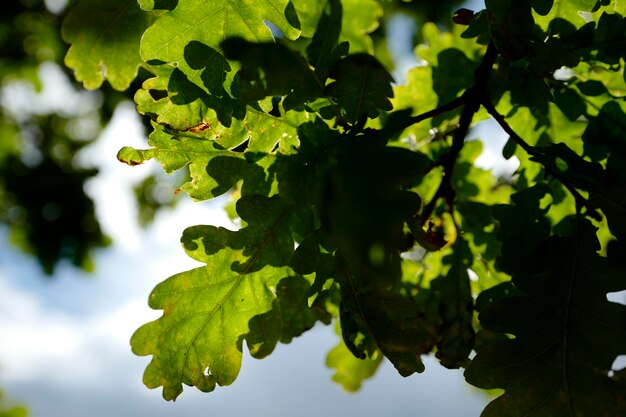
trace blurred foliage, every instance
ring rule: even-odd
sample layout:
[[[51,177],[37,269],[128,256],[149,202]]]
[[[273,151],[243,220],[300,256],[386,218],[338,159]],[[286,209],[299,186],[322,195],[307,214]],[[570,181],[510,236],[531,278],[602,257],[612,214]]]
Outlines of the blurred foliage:
[[[4,394],[0,389],[0,417],[27,417],[29,414],[27,408],[21,405],[16,405],[6,399]]]
[[[89,253],[92,248],[107,246],[109,240],[103,235],[95,215],[94,204],[84,191],[84,182],[97,174],[97,170],[75,167],[72,163],[73,156],[86,142],[73,140],[64,133],[67,120],[54,115],[33,117],[34,125],[42,129],[37,138],[37,153],[35,161],[24,160],[17,155],[5,156],[0,171],[3,192],[0,208],[1,217],[11,228],[13,242],[25,251],[36,256],[47,273],[52,275],[56,263],[61,259],[67,259],[76,265],[86,270],[91,270]]]
[[[52,275],[58,263],[65,259],[87,271],[93,269],[92,255],[94,249],[106,247],[110,242],[100,228],[92,199],[85,191],[85,183],[97,176],[98,170],[81,167],[76,157],[79,151],[95,141],[111,120],[114,110],[120,102],[132,99],[132,88],[124,92],[115,91],[108,83],[98,91],[76,99],[88,102],[68,107],[70,97],[62,103],[48,103],[36,95],[44,88],[42,74],[54,65],[65,72],[65,78],[73,91],[59,90],[61,94],[79,95],[80,85],[73,81],[73,73],[63,65],[68,46],[61,38],[61,23],[66,9],[51,11],[43,0],[8,0],[3,6],[0,22],[0,84],[2,100],[0,110],[0,221],[9,227],[12,242],[24,251],[36,257],[47,274]],[[160,207],[174,205],[173,192],[155,195],[147,189],[138,195],[141,224],[147,224]],[[151,190],[162,182],[153,175],[145,180]],[[136,78],[136,67],[133,86],[138,87],[145,73]],[[45,86],[49,90],[57,86]]]

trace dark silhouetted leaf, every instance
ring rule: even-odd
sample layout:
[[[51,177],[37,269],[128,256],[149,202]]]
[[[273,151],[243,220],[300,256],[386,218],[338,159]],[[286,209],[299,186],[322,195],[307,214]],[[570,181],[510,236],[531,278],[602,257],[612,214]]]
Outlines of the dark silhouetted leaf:
[[[626,322],[626,307],[607,301],[606,293],[626,289],[622,278],[626,270],[597,255],[599,246],[595,240],[595,230],[585,220],[579,220],[574,235],[566,237],[552,237],[542,242],[539,247],[541,255],[532,265],[520,266],[513,271],[513,284],[522,291],[493,299],[483,308],[479,317],[482,327],[492,331],[511,334],[513,338],[484,345],[465,372],[466,380],[472,384],[485,389],[502,388],[506,392],[487,406],[483,416],[621,416],[625,411],[622,396],[625,388],[624,381],[609,373],[615,357],[626,353],[626,338],[622,330]]]
[[[325,90],[326,94],[335,99],[344,110],[346,120],[352,123],[356,122],[364,116],[371,118],[377,117],[380,110],[391,110],[392,106],[389,100],[394,95],[390,84],[393,80],[387,70],[372,55],[360,54],[353,54],[342,59],[331,72],[330,77],[337,80],[327,86]]]

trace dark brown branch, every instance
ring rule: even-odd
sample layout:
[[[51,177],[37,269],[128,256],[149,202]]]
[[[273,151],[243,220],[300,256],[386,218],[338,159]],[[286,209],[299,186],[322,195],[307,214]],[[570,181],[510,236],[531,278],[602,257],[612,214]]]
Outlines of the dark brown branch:
[[[506,121],[504,117],[498,112],[489,96],[484,97],[482,104],[490,115],[497,121],[501,128],[505,131],[516,144],[526,151],[529,155],[534,156],[541,155],[535,148],[529,144],[514,131]]]
[[[404,129],[414,124],[420,123],[421,121],[438,116],[446,112],[451,111],[465,104],[465,101],[462,96],[461,96],[441,106],[421,114],[409,118],[405,126],[401,127]]]
[[[392,136],[400,133],[407,128],[422,121],[438,116],[449,111],[451,111],[465,104],[464,98],[462,96],[455,99],[450,102],[428,111],[411,117],[403,123],[400,123],[391,127],[385,131],[385,137]]]
[[[546,173],[560,181],[563,186],[572,194],[578,207],[584,207],[588,216],[598,221],[602,221],[602,217],[597,208],[575,188],[564,175],[555,168],[549,165],[543,165]],[[529,144],[514,131],[506,121],[503,115],[498,112],[489,96],[484,96],[482,104],[489,113],[498,123],[505,132],[509,135],[512,140],[531,156],[537,156],[541,155],[541,151],[537,148]]]
[[[475,70],[474,85],[467,89],[461,97],[453,102],[459,101],[464,106],[460,117],[458,126],[454,132],[451,146],[447,153],[441,158],[438,165],[442,166],[444,171],[442,180],[435,194],[428,204],[423,209],[421,215],[421,221],[424,225],[431,216],[439,199],[444,198],[451,211],[455,196],[455,192],[452,186],[452,179],[454,167],[460,153],[463,148],[465,140],[475,114],[479,109],[484,97],[488,95],[487,85],[492,68],[499,54],[493,43],[490,43],[479,67]]]

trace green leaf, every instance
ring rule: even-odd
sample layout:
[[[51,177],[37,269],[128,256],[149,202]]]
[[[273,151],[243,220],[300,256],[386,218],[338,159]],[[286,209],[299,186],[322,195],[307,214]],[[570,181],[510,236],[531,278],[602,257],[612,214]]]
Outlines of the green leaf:
[[[623,120],[624,112],[615,102],[608,102],[600,111],[597,117],[592,118],[583,136],[583,140],[585,144],[585,151],[595,160],[600,160],[606,158],[606,170],[604,174],[598,181],[597,187],[590,194],[590,198],[593,203],[600,207],[607,218],[608,225],[613,235],[622,241],[626,240],[626,180],[626,175],[623,168],[626,161],[626,124]]]
[[[542,28],[546,28],[548,24],[556,18],[560,18],[569,22],[576,27],[580,27],[587,23],[584,12],[585,13],[589,14],[597,3],[597,0],[554,0],[553,5],[549,13],[544,16],[536,17],[535,20]]]
[[[256,316],[270,311],[276,298],[276,289],[280,282],[291,275],[291,270],[285,266],[293,251],[293,244],[286,220],[287,208],[278,198],[251,196],[241,198],[237,204],[237,213],[249,225],[237,232],[209,226],[198,226],[186,230],[181,242],[190,256],[207,265],[171,277],[157,286],[150,295],[150,307],[164,310],[162,317],[144,325],[136,331],[131,340],[133,350],[137,355],[153,355],[144,375],[144,383],[151,388],[162,386],[164,399],[173,400],[182,392],[182,384],[193,386],[205,392],[212,391],[216,385],[229,385],[234,381],[240,371],[242,342],[249,330],[249,323]],[[259,343],[258,333],[254,333],[254,346]],[[267,334],[268,339],[276,338],[276,334]]]
[[[62,30],[63,39],[71,45],[65,59],[65,64],[74,70],[76,79],[89,89],[95,89],[101,86],[104,79],[108,80],[113,88],[119,90],[126,90],[135,78],[142,62],[139,52],[140,41],[144,32],[154,19],[152,15],[141,10],[136,0],[80,0],[69,12],[64,20]]]
[[[570,120],[574,121],[586,114],[586,104],[583,99],[572,89],[559,89],[555,91],[554,98],[555,102],[559,108]]]
[[[538,249],[541,243],[550,234],[550,224],[544,215],[546,210],[541,208],[540,203],[547,191],[544,186],[539,185],[523,190],[511,196],[512,205],[498,205],[494,207],[494,216],[501,224],[498,237],[502,243],[500,268],[509,274],[525,266],[533,266],[529,263],[529,259],[535,259],[540,255]],[[520,242],[525,243],[520,246]]]
[[[117,159],[121,162],[125,163],[130,166],[140,165],[149,160],[154,158],[155,156],[154,150],[150,149],[146,150],[138,150],[131,147],[124,147],[117,153]]]
[[[374,358],[357,359],[341,340],[339,344],[329,351],[326,358],[326,366],[333,369],[335,372],[332,377],[333,381],[339,383],[347,392],[355,392],[359,390],[363,382],[374,375],[378,369],[384,357],[380,354],[375,355]]]
[[[159,123],[166,124],[178,130],[185,130],[204,123],[217,126],[218,122],[228,128],[234,123],[236,129],[242,127],[240,121],[244,118],[246,110],[244,105],[230,96],[231,85],[237,67],[226,61],[219,51],[220,45],[226,38],[238,37],[257,42],[272,42],[273,36],[265,21],[269,21],[281,30],[286,37],[293,39],[299,36],[298,22],[294,20],[290,0],[258,0],[253,4],[242,0],[212,2],[208,6],[199,0],[179,2],[174,9],[163,14],[144,34],[141,41],[141,58],[151,65],[151,71],[157,75],[157,80],[148,80],[136,99],[141,112],[155,115]],[[206,30],[208,24],[212,30]]]
[[[320,97],[322,92],[322,86],[302,56],[292,51],[283,44],[269,43],[253,43],[240,38],[229,38],[221,44],[227,59],[241,61],[242,69],[238,72],[232,92],[245,102],[260,100],[269,96],[286,96],[283,103],[286,111]]]
[[[189,167],[191,181],[184,184],[181,189],[197,200],[206,200],[227,192],[239,178],[231,179],[225,176],[219,176],[223,169],[210,169],[209,164],[214,163],[218,157],[227,158],[232,165],[239,161],[239,165],[245,165],[245,161],[242,156],[225,150],[212,140],[195,137],[192,135],[170,134],[162,126],[154,124],[155,129],[150,136],[150,144],[153,148],[146,150],[138,150],[127,147],[123,148],[118,154],[118,159],[130,165],[136,165],[153,158],[162,164],[164,170],[169,174],[184,167]]]
[[[345,110],[345,119],[353,124],[365,116],[372,118],[378,117],[379,110],[391,110],[392,108],[389,98],[393,97],[393,92],[391,86],[393,79],[386,69],[372,55],[360,54],[355,54],[344,57],[331,72],[330,77],[337,80],[327,86],[325,90],[328,95],[336,100],[339,105]]]
[[[605,175],[600,164],[587,161],[578,155],[563,143],[557,143],[544,148],[539,148],[540,155],[532,157],[531,160],[540,162],[542,165],[547,166],[567,177],[568,181],[576,187],[589,190],[598,188],[599,180]]]
[[[442,259],[443,265],[449,265],[449,269],[445,274],[432,281],[431,288],[436,297],[435,301],[442,321],[440,329],[440,340],[437,345],[436,357],[440,360],[441,364],[447,368],[458,368],[466,365],[469,361],[469,356],[474,346],[475,333],[473,327],[473,302],[468,271],[472,264],[473,256],[466,242],[462,238],[458,238],[452,249],[452,253]]]
[[[342,26],[342,30],[339,42],[347,41],[350,45],[350,52],[354,53],[362,52],[374,54],[374,45],[372,39],[369,34],[375,31],[379,26],[379,21],[383,14],[383,9],[379,1],[373,0],[342,0],[343,7]]]
[[[578,219],[574,234],[567,237],[552,237],[540,243],[539,251],[543,256],[534,259],[532,267],[520,267],[513,272],[513,283],[521,292],[496,297],[487,302],[479,300],[477,304],[486,304],[479,317],[482,327],[495,332],[511,334],[514,338],[488,343],[481,347],[464,374],[468,382],[484,389],[502,388],[506,392],[488,405],[481,416],[613,416],[624,415],[624,404],[620,400],[626,387],[624,382],[609,373],[614,359],[626,352],[626,336],[622,330],[626,317],[626,307],[607,301],[606,293],[626,289],[622,278],[626,272],[623,268],[597,255],[598,245],[593,227],[584,220]]]
[[[554,2],[554,0],[531,0],[531,4],[533,9],[540,15],[544,16],[548,14],[552,7]]]
[[[171,10],[177,6],[178,0],[138,0],[139,4],[143,10],[150,11],[156,9],[160,9]]]
[[[191,42],[198,42],[216,50],[225,38],[242,37],[247,40],[259,42],[268,42],[274,40],[271,31],[263,21],[269,21],[281,30],[287,38],[296,39],[301,31],[292,25],[296,23],[289,21],[287,12],[290,0],[257,0],[253,3],[239,0],[235,1],[214,1],[207,4],[200,0],[190,0],[178,3],[176,7],[159,18],[143,35],[141,43],[141,56],[147,63],[168,63],[176,65],[190,80],[195,80],[199,73],[188,61],[184,54],[185,47]],[[212,30],[206,29],[209,24]]]
[[[341,21],[341,32],[338,43],[349,42],[351,53],[360,52],[366,52],[370,54],[374,52],[374,44],[370,34],[376,30],[379,26],[379,21],[383,14],[383,8],[379,2],[375,0],[341,0],[343,13],[340,17]],[[331,2],[331,0],[316,1],[302,0],[292,0],[300,20],[303,37],[312,38],[320,23],[321,17],[325,10]],[[336,19],[333,15],[332,21]]]
[[[320,82],[323,85],[333,64],[341,58],[342,52],[337,47],[338,41],[341,31],[341,25],[343,12],[340,0],[329,0],[326,4],[318,23],[316,31],[309,45],[306,50],[308,60],[315,69],[315,72]]]
[[[236,135],[242,128],[242,121],[246,113],[245,104],[234,99],[226,92],[224,84],[230,83],[232,77],[230,65],[221,54],[214,49],[199,42],[191,42],[184,47],[184,53],[192,67],[196,70],[199,83],[192,82],[190,78],[174,65],[151,66],[150,69],[156,76],[145,81],[135,97],[139,112],[150,116],[159,123],[180,131],[195,130],[202,125],[212,128],[204,133],[219,137]]]
[[[532,33],[534,25],[534,21],[531,9],[530,0],[486,0],[485,4],[489,14],[489,23],[491,35],[496,46],[506,60],[517,60],[525,56],[528,52],[531,46]]]
[[[327,312],[309,307],[308,300],[308,292],[311,284],[304,278],[291,276],[280,281],[276,289],[276,298],[270,311],[254,317],[249,322],[249,331],[245,338],[252,356],[259,359],[271,354],[278,342],[285,343],[290,343],[292,339],[299,336],[306,331],[313,327],[317,320],[326,319]]]
[[[359,290],[359,284],[349,272],[345,271],[343,276],[339,277],[344,292],[340,318],[344,343],[356,358],[364,359],[366,355],[371,357],[378,348],[404,378],[416,372],[421,373],[425,368],[420,355],[429,353],[436,343],[436,329],[423,318],[423,313],[417,303],[396,292],[382,288],[378,288],[370,290]]]

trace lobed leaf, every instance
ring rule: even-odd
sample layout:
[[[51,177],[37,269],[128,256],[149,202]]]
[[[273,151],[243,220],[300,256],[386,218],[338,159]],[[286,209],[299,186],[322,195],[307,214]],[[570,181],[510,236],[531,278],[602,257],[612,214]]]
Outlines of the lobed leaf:
[[[109,81],[112,87],[117,90],[126,90],[137,75],[138,70],[143,62],[139,54],[139,48],[141,37],[154,19],[153,15],[142,11],[135,0],[80,0],[68,13],[64,20],[61,32],[64,40],[71,44],[65,59],[65,64],[74,70],[76,79],[88,89],[95,89],[100,87],[105,79]]]
[[[598,246],[594,229],[587,221],[575,218],[574,234],[563,237],[551,237],[534,244],[525,252],[534,255],[525,263],[510,267],[516,291],[487,291],[477,301],[480,311],[479,319],[483,328],[495,332],[510,334],[511,338],[483,344],[464,374],[468,382],[483,389],[503,388],[506,392],[488,405],[481,416],[616,416],[625,414],[624,403],[620,400],[625,383],[609,373],[615,357],[626,352],[626,338],[622,330],[626,322],[626,307],[607,301],[606,293],[623,290],[626,286],[621,278],[626,272],[623,267],[597,255]],[[523,248],[527,246],[526,242],[502,233],[503,247],[514,243]]]
[[[162,386],[164,399],[173,400],[183,391],[182,384],[193,386],[205,392],[212,391],[216,385],[230,385],[237,377],[241,363],[242,343],[250,329],[252,319],[271,310],[276,299],[276,289],[280,282],[292,275],[290,268],[285,266],[293,251],[293,243],[286,220],[287,208],[277,197],[250,196],[241,198],[237,204],[237,212],[249,225],[237,232],[208,226],[197,226],[186,230],[181,241],[190,256],[207,265],[171,277],[157,286],[150,296],[150,307],[163,310],[163,317],[141,326],[132,337],[131,344],[136,355],[153,355],[144,375],[144,383],[151,388]],[[271,343],[280,333],[270,331],[265,335],[254,332],[250,348],[253,352],[257,343]]]
[[[379,27],[379,22],[383,14],[383,7],[375,0],[341,0],[341,7],[344,13],[339,17],[341,21],[341,31],[338,43],[348,42],[353,53],[358,52],[374,53],[374,44],[370,34]],[[332,10],[336,10],[337,4],[332,0],[311,1],[307,0],[292,0],[301,24],[302,36],[312,38],[319,26],[326,27],[321,17],[332,3]],[[331,18],[336,20],[336,15]],[[337,21],[331,24],[336,25]]]
[[[242,68],[238,73],[232,92],[245,102],[257,101],[269,96],[285,96],[284,103],[285,111],[298,107],[321,96],[322,86],[305,60],[300,55],[281,44],[271,43],[252,43],[240,38],[231,38],[224,41],[221,45],[227,59],[241,61]]]
[[[393,92],[391,86],[393,79],[386,69],[373,56],[365,54],[355,54],[344,57],[331,72],[330,77],[336,80],[327,86],[325,90],[328,96],[333,97],[345,111],[345,119],[353,124],[363,117],[376,118],[381,110],[391,110],[392,108],[389,98],[393,97]]]
[[[315,69],[315,72],[321,84],[324,85],[329,72],[334,63],[341,58],[342,52],[338,45],[338,41],[342,28],[342,22],[343,10],[340,0],[329,0],[326,4],[320,17],[315,34],[306,50],[308,60]]]
[[[340,384],[346,391],[353,392],[358,391],[365,380],[373,376],[380,366],[384,357],[380,354],[375,355],[374,358],[357,359],[341,340],[339,344],[329,351],[326,358],[326,365],[336,371],[333,375],[332,380]]]

